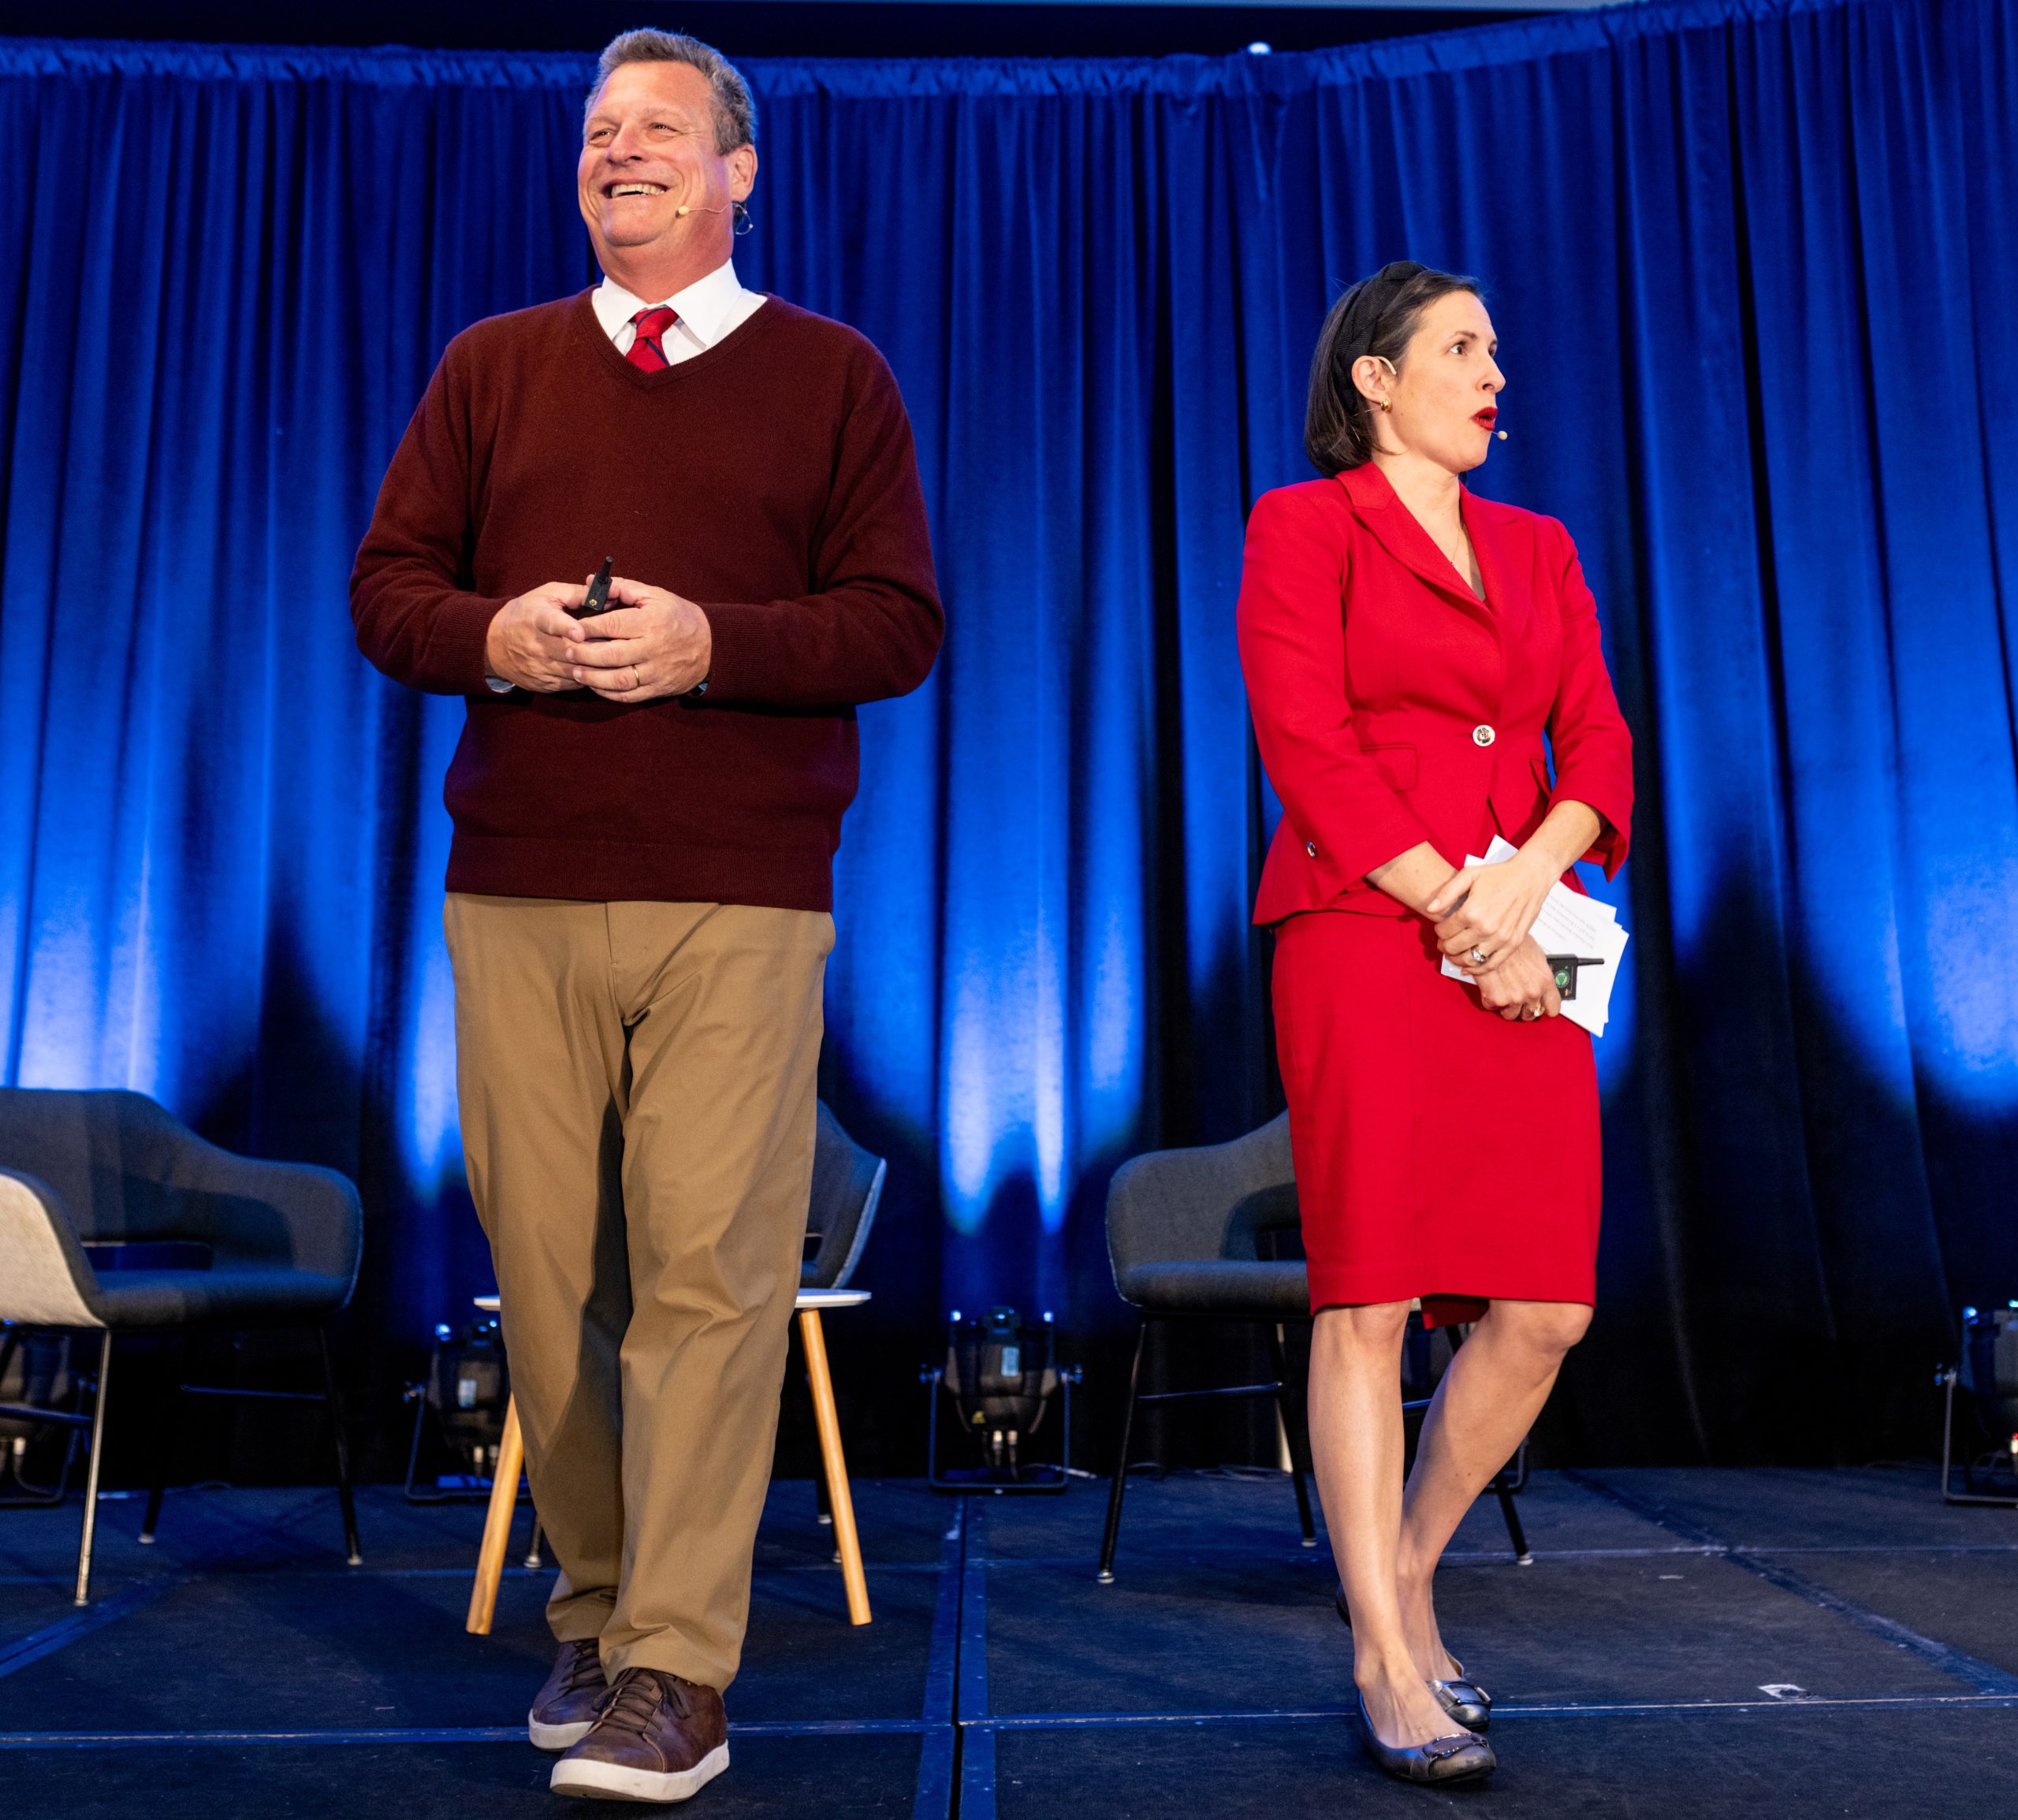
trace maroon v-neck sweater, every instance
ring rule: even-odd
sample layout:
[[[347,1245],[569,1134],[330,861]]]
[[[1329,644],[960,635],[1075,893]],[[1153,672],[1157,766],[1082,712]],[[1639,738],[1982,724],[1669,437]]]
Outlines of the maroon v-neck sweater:
[[[389,469],[352,578],[352,604],[359,648],[382,671],[414,688],[465,696],[467,716],[445,790],[455,830],[446,884],[451,891],[516,896],[713,902],[817,910],[832,906],[831,862],[858,777],[854,705],[908,692],[928,675],[944,631],[911,436],[895,381],[873,347],[853,330],[773,298],[717,345],[684,363],[649,374],[625,361],[600,327],[588,294],[478,322],[450,343]],[[616,574],[668,589],[700,604],[712,624],[713,665],[705,698],[617,706],[586,692],[493,694],[485,683],[487,627],[505,601],[544,582],[580,581],[609,556]]]

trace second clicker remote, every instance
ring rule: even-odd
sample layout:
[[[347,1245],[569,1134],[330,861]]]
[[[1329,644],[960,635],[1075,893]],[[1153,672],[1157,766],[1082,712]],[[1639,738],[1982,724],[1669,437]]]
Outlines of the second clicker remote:
[[[607,610],[613,558],[606,556],[599,570],[590,582],[585,600],[580,606],[571,610],[572,616],[580,620],[600,614]]]

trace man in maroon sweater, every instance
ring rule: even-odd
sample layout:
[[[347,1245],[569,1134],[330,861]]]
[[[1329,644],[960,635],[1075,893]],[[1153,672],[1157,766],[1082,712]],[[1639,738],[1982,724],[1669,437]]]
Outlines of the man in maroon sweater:
[[[758,164],[748,88],[717,54],[689,39],[639,31],[608,48],[585,122],[579,197],[605,280],[586,294],[475,324],[449,344],[389,470],[352,582],[359,647],[389,676],[467,705],[445,795],[455,824],[445,917],[456,981],[461,1125],[471,1187],[493,1252],[534,1494],[562,1572],[548,1610],[560,1656],[529,1718],[534,1744],[564,1750],[551,1785],[569,1794],[665,1801],[684,1799],[728,1764],[721,1693],[737,1669],[810,1199],[824,960],[832,943],[831,862],[858,772],[854,705],[909,691],[927,676],[944,631],[909,422],[888,367],[859,334],[738,284],[729,255]],[[609,556],[612,611],[579,620],[586,577]]]

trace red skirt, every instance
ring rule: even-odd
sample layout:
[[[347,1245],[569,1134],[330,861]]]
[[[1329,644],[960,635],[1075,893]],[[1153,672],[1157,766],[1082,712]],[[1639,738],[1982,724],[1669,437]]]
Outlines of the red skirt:
[[[1428,1325],[1477,1319],[1493,1297],[1593,1304],[1602,1187],[1598,1099],[1591,1037],[1565,1018],[1512,1022],[1482,1008],[1476,990],[1441,976],[1432,931],[1422,920],[1315,911],[1292,917],[1278,926],[1272,984],[1279,1066],[1286,1094],[1312,1308],[1421,1299]]]

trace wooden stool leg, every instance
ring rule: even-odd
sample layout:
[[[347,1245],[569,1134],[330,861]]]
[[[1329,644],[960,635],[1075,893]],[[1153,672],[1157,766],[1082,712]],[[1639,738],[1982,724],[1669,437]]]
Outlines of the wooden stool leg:
[[[490,1635],[514,1513],[523,1457],[523,1437],[514,1397],[508,1404],[495,1468],[493,1483],[466,1626],[470,1634]]]
[[[103,1444],[109,1397],[109,1379],[112,1331],[109,1327],[101,1333],[99,1364],[95,1383],[91,1443],[73,1604],[81,1607],[88,1604],[92,1569]]]
[[[872,1621],[864,1571],[855,1524],[820,1315],[817,1309],[806,1308],[799,1312],[831,1507],[835,1537],[842,1563],[850,1618],[852,1625],[864,1625]]]

